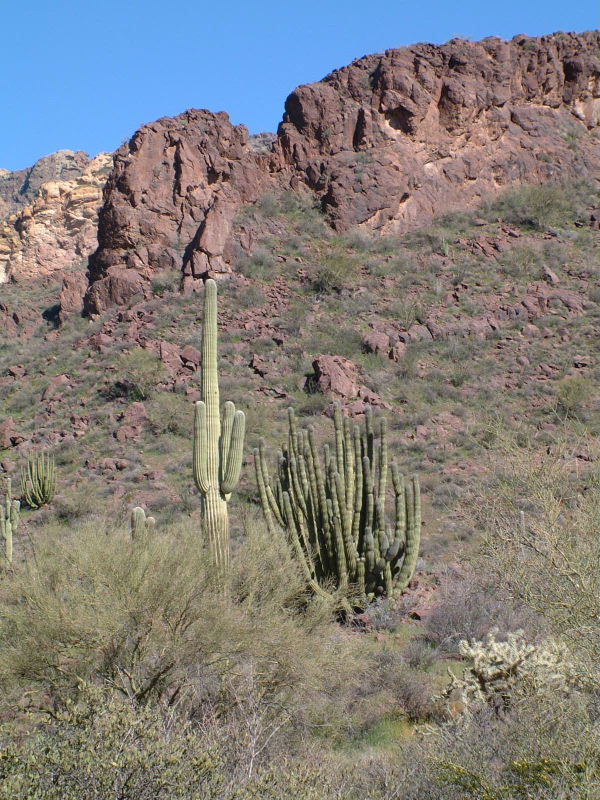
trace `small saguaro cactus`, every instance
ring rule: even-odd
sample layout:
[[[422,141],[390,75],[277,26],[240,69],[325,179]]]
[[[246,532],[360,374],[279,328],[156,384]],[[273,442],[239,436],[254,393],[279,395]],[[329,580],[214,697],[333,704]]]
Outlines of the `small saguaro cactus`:
[[[22,469],[21,476],[21,488],[22,498],[31,508],[38,508],[50,502],[54,496],[56,488],[56,481],[55,460],[51,454],[43,452],[29,453],[27,466]]]
[[[140,507],[136,507],[132,509],[130,520],[130,526],[131,538],[135,539],[150,531],[154,530],[156,521],[154,517],[148,516],[147,518],[145,511]]]
[[[325,444],[322,463],[313,429],[298,430],[293,409],[288,410],[289,433],[287,446],[279,454],[277,475],[272,483],[267,467],[263,442],[254,452],[255,468],[263,512],[270,532],[274,533],[277,525],[285,529],[311,589],[318,595],[329,594],[347,612],[354,606],[364,606],[377,596],[397,597],[405,590],[414,573],[419,553],[421,521],[420,489],[417,475],[405,482],[394,461],[389,466],[385,419],[380,419],[375,426],[370,407],[366,411],[363,430],[342,415],[341,407],[336,405],[334,418],[335,440],[332,448]],[[394,524],[388,524],[385,510],[388,472],[391,472],[394,501]]]
[[[13,559],[13,535],[16,531],[18,527],[20,519],[20,501],[12,499],[11,478],[6,478],[6,495],[4,499],[0,504],[0,534],[4,540],[4,553],[6,562],[11,566]]]
[[[241,469],[245,429],[245,414],[236,409],[234,403],[229,401],[224,404],[222,418],[220,410],[217,359],[217,287],[214,280],[208,279],[205,284],[202,336],[201,399],[195,405],[193,453],[193,469],[194,479],[201,496],[201,508],[204,530],[215,566],[220,572],[228,566],[230,546],[229,537],[228,501],[239,479]]]

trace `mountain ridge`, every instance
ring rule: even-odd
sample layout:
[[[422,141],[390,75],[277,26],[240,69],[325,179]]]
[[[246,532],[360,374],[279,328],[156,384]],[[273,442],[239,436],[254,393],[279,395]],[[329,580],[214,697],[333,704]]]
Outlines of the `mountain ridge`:
[[[98,214],[98,246],[74,247],[63,237],[56,247],[56,258],[45,259],[51,269],[72,268],[90,255],[85,311],[91,315],[147,292],[153,275],[160,270],[178,269],[185,290],[195,290],[206,276],[228,275],[261,232],[235,229],[235,221],[241,209],[266,195],[290,191],[307,193],[325,214],[330,225],[339,232],[355,226],[393,235],[427,224],[437,214],[476,204],[510,184],[567,181],[595,174],[594,134],[598,126],[599,81],[598,32],[591,31],[580,34],[557,33],[537,38],[520,35],[507,42],[493,36],[476,43],[457,38],[441,46],[423,43],[364,56],[311,84],[302,85],[289,94],[277,134],[250,135],[244,125],[233,126],[226,113],[194,109],[144,125],[115,152],[101,200],[97,190],[87,215],[93,227]],[[38,237],[24,237],[12,190],[12,214],[0,233],[5,279],[20,280],[35,273]],[[15,183],[14,173],[0,179],[0,190]],[[43,227],[30,226],[46,240]],[[35,202],[27,195],[35,219]]]

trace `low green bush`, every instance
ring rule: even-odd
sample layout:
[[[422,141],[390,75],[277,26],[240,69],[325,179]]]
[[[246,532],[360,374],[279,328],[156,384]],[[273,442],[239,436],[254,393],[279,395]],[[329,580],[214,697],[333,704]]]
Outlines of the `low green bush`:
[[[542,231],[552,226],[563,226],[579,219],[583,211],[585,199],[588,193],[584,185],[570,186],[549,183],[538,185],[525,185],[507,190],[483,209],[486,218],[492,220],[500,219],[501,221],[527,229]]]
[[[166,368],[155,353],[141,348],[136,348],[120,357],[118,364],[118,373],[121,385],[126,388],[127,395],[133,400],[142,401],[148,398],[161,380],[166,376]]]
[[[320,262],[311,270],[311,283],[316,291],[326,293],[356,286],[359,276],[359,262],[356,256],[349,254],[341,249],[334,249],[321,257]]]

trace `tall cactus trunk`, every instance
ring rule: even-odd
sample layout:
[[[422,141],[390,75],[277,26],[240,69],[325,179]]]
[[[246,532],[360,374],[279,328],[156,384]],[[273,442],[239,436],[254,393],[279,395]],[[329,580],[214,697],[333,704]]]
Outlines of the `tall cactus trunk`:
[[[193,468],[195,482],[201,495],[201,512],[203,524],[203,533],[208,543],[214,565],[221,575],[230,564],[230,540],[227,502],[239,479],[242,461],[245,424],[245,417],[242,411],[236,411],[234,404],[228,401],[224,405],[222,418],[219,406],[219,395],[217,353],[217,289],[215,281],[209,278],[205,285],[204,310],[202,337],[201,400],[196,403],[194,423]]]
[[[219,488],[211,488],[201,498],[201,512],[204,525],[204,532],[209,546],[209,550],[214,564],[219,574],[228,568],[230,560],[230,543],[229,522],[227,502],[221,495]]]

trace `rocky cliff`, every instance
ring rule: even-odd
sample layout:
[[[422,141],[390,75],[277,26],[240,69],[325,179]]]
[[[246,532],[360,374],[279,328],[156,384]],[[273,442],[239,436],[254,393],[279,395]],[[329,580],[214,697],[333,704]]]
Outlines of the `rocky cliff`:
[[[317,83],[299,87],[287,98],[284,117],[272,146],[253,141],[243,126],[233,126],[226,115],[194,110],[144,126],[116,153],[114,169],[105,188],[105,203],[100,215],[99,248],[92,258],[86,308],[92,314],[144,291],[154,270],[181,268],[187,286],[202,276],[231,271],[234,259],[232,224],[241,206],[269,192],[303,188],[313,193],[333,226],[341,230],[357,224],[386,233],[396,233],[428,222],[437,213],[470,205],[512,183],[554,181],[595,174],[593,131],[598,129],[599,34],[592,32],[579,35],[560,33],[536,39],[520,35],[508,43],[493,37],[476,43],[456,39],[443,46],[422,44],[361,58]]]
[[[102,199],[102,190],[112,165],[112,155],[102,154],[91,160],[85,154],[63,151],[41,160],[29,170],[7,173],[0,177],[0,195],[4,219],[0,216],[0,284],[10,279],[24,280],[80,264],[97,248],[97,218]]]

